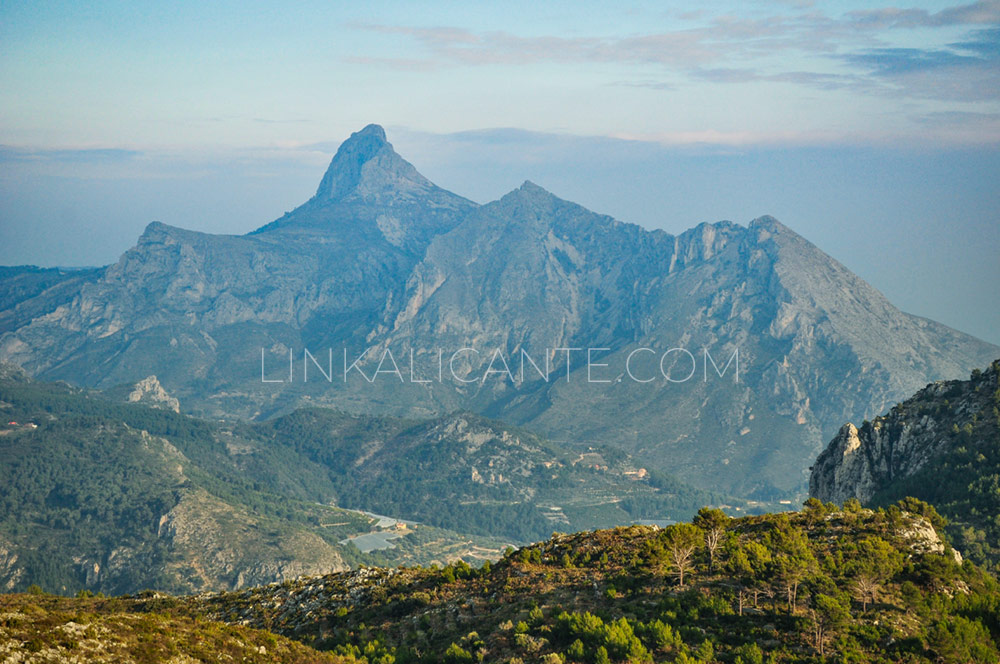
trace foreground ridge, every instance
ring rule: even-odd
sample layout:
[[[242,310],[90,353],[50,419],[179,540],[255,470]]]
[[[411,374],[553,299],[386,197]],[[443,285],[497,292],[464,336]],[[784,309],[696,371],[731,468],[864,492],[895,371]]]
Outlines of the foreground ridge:
[[[153,613],[167,620],[206,620],[273,632],[335,655],[343,662],[604,662],[608,661],[751,662],[818,662],[833,654],[856,661],[961,662],[996,661],[997,581],[971,564],[962,565],[932,527],[940,519],[929,505],[912,499],[886,510],[864,510],[854,500],[839,508],[811,499],[802,512],[730,519],[717,510],[703,509],[693,522],[663,528],[640,526],[565,535],[506,553],[500,562],[477,569],[460,562],[440,568],[374,568],[301,579],[230,593],[172,597],[151,593],[114,600],[3,597],[4,616],[47,602],[48,610],[85,609],[100,617]],[[63,648],[47,642],[39,626],[36,648]],[[26,647],[9,640],[8,650]]]

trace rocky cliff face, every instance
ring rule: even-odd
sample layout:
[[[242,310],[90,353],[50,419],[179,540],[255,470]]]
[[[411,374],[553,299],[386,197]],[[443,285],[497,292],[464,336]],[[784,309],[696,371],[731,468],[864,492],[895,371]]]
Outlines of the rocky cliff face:
[[[225,503],[204,491],[185,491],[178,504],[159,518],[157,536],[172,551],[171,559],[164,563],[163,575],[182,579],[193,588],[243,587],[292,579],[302,575],[320,573],[326,570],[344,570],[348,569],[336,546],[303,529],[285,534],[280,538],[261,537],[261,531],[267,529],[245,510]]]
[[[676,237],[595,214],[530,183],[483,207],[433,185],[393,150],[380,126],[357,131],[338,151],[312,200],[247,236],[215,236],[151,223],[134,248],[97,275],[8,290],[0,302],[0,357],[43,377],[102,387],[131,383],[153,374],[194,413],[258,419],[308,402],[359,412],[423,417],[463,408],[524,425],[568,445],[612,444],[703,486],[768,497],[802,489],[810,460],[844,421],[872,417],[930,380],[958,377],[1000,355],[1000,349],[939,325],[901,312],[848,270],[772,217],[760,217],[745,227],[729,222],[701,225]],[[596,348],[592,361],[608,367],[589,370],[582,350],[568,363],[553,355],[552,381],[529,372],[527,380],[415,381],[438,373],[436,351],[450,352],[473,347],[456,365],[458,375],[482,376],[497,349],[510,362],[524,350],[544,366],[547,348]],[[370,377],[390,350],[401,371],[372,380],[342,380],[342,352],[355,356],[373,349],[361,366]],[[662,377],[657,361],[672,348],[686,348],[696,357],[691,379],[676,384]],[[305,382],[304,348],[314,353],[333,379]],[[737,351],[740,366],[718,379],[702,353],[707,350],[721,370]],[[666,357],[671,377],[688,375],[687,358]],[[631,380],[624,363],[640,348],[632,373],[651,382]],[[292,381],[284,369],[292,352]],[[409,373],[410,350],[419,368]]]
[[[822,500],[840,503],[849,498],[855,498],[866,504],[878,494],[922,471],[932,475],[943,454],[967,442],[980,426],[994,421],[1000,361],[996,361],[984,372],[975,372],[969,381],[941,381],[928,385],[911,398],[893,407],[887,414],[865,422],[860,429],[849,423],[844,425],[812,466],[809,485],[810,494]],[[967,477],[967,482],[972,482],[975,477]]]

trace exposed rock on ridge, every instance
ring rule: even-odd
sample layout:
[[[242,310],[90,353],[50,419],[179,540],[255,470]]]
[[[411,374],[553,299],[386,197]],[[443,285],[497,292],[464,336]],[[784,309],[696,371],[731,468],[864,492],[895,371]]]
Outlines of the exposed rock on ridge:
[[[178,413],[180,412],[180,408],[179,401],[169,395],[159,382],[155,375],[151,375],[134,385],[132,391],[127,395],[126,400],[132,403],[143,403],[155,407],[163,407]]]
[[[844,425],[815,462],[810,477],[810,494],[822,500],[840,503],[849,498],[856,498],[864,504],[893,483],[913,475],[933,462],[936,457],[955,443],[953,433],[979,419],[991,417],[992,400],[998,388],[998,373],[1000,362],[994,362],[985,372],[978,373],[969,381],[941,381],[928,385],[914,396],[892,408],[887,414],[865,422],[860,429],[849,423]]]

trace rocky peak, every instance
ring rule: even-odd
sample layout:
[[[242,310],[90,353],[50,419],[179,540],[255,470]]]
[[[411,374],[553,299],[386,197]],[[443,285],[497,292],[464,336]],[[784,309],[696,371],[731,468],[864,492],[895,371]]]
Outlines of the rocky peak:
[[[748,237],[757,246],[771,246],[777,249],[781,247],[788,247],[795,251],[807,250],[811,252],[816,249],[814,245],[793,230],[770,215],[765,215],[754,219],[747,225]]]
[[[501,203],[512,204],[516,203],[534,205],[540,205],[549,204],[562,200],[547,190],[529,180],[525,180],[521,186],[505,195],[500,200]]]
[[[141,246],[146,245],[163,243],[173,229],[173,227],[158,221],[153,221],[148,224],[139,238],[137,244]]]
[[[584,217],[590,219],[600,217],[579,205],[561,198],[527,179],[520,187],[511,191],[496,201],[486,206],[496,213],[508,223],[535,225],[541,229],[546,229],[554,225],[573,226]],[[609,216],[606,221],[612,221]]]
[[[771,215],[763,215],[752,220],[749,225],[749,229],[763,230],[774,232],[790,231],[789,229]]]
[[[552,197],[553,195],[545,189],[529,180],[525,180],[519,188],[514,192],[532,196],[537,196]]]
[[[873,468],[868,457],[862,447],[858,429],[851,423],[846,423],[829,444],[812,470],[810,493],[825,500],[842,503],[849,498],[857,498],[868,501],[878,488],[880,480],[876,476],[878,470],[888,470]]]
[[[383,127],[372,123],[354,134],[342,144],[333,158],[320,184],[314,199],[321,201],[338,201],[354,195],[364,198],[374,197],[389,192],[404,194],[411,194],[432,189],[434,185],[420,174],[412,165],[396,153],[387,139]]]
[[[136,383],[126,397],[126,401],[133,403],[140,403],[154,407],[165,408],[180,413],[179,401],[169,395],[160,383],[155,375],[151,375]]]

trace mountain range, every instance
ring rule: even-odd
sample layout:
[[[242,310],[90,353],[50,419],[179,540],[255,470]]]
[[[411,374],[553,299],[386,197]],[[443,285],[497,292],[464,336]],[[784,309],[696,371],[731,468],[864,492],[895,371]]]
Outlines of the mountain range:
[[[701,486],[768,500],[804,490],[808,468],[821,446],[847,421],[873,417],[931,380],[960,377],[1000,355],[1000,349],[937,323],[901,312],[862,279],[775,219],[763,216],[744,226],[726,221],[702,224],[677,236],[625,223],[565,201],[530,182],[483,206],[433,185],[392,149],[381,126],[369,125],[343,142],[310,201],[246,236],[213,235],[153,222],[116,264],[79,271],[6,268],[0,276],[0,357],[38,377],[105,389],[155,375],[188,413],[215,418],[267,419],[305,405],[332,406],[350,413],[426,418],[463,409],[528,428],[567,448],[608,446],[629,452],[639,464]]]

